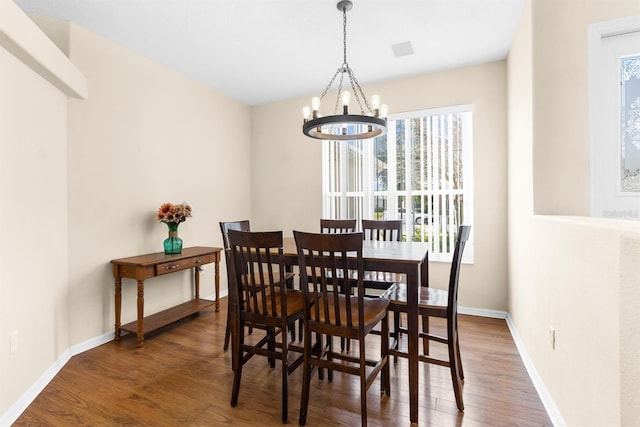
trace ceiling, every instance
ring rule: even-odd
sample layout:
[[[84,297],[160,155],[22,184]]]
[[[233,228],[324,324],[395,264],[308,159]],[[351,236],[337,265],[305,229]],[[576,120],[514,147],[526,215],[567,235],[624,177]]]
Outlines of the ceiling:
[[[255,105],[305,95],[318,95],[327,85],[343,59],[342,17],[336,6],[336,0],[14,0],[25,12],[71,21],[180,72],[248,105]],[[347,59],[360,84],[364,84],[503,59],[507,56],[525,0],[354,0],[353,9],[347,13]],[[410,41],[414,55],[396,57],[391,46]]]

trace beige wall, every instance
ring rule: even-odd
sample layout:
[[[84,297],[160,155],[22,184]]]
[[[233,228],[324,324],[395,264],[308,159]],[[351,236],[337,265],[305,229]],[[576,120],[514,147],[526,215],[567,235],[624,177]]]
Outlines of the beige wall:
[[[528,353],[550,395],[549,408],[556,421],[572,426],[634,425],[640,403],[636,389],[640,371],[637,361],[640,343],[636,337],[640,316],[637,303],[640,299],[639,275],[640,265],[640,223],[585,217],[535,216],[533,212],[587,215],[589,206],[587,51],[587,26],[591,23],[640,12],[640,3],[633,1],[528,1],[508,59],[509,114],[509,313]],[[556,329],[556,347],[552,349],[549,339],[549,327]]]
[[[179,227],[185,245],[222,246],[218,221],[250,217],[250,108],[73,24],[42,18],[34,18],[88,79],[88,100],[69,99],[0,47],[0,175],[0,219],[4,220],[6,241],[2,246],[2,298],[0,302],[0,344],[7,350],[11,332],[19,331],[19,350],[12,356],[0,351],[0,414],[12,417],[24,393],[37,387],[69,354],[111,336],[114,325],[112,259],[161,250],[168,228],[154,219],[161,203],[188,201],[193,207],[193,217]],[[150,313],[192,298],[190,274],[180,274],[155,279],[145,290],[145,307]],[[123,322],[134,320],[136,311],[135,281],[123,281]],[[204,296],[213,295],[213,269],[210,265],[202,274],[201,291]],[[223,263],[221,283],[226,293],[226,275]]]
[[[249,108],[179,74],[142,57],[76,25],[71,25],[70,58],[88,78],[90,95],[87,101],[71,100],[69,106],[69,206],[70,298],[71,342],[78,343],[113,329],[113,280],[109,263],[111,259],[162,250],[162,243],[167,235],[167,227],[155,219],[156,210],[164,202],[189,202],[193,208],[193,217],[179,226],[179,234],[186,246],[222,246],[218,221],[249,216],[249,163],[242,160],[250,157]],[[151,313],[191,298],[191,274],[185,273],[155,279],[145,290],[145,307]],[[123,322],[135,318],[135,282],[128,280],[123,284]],[[202,275],[202,295],[213,295],[213,268],[209,267]],[[223,264],[222,286],[226,286]],[[175,285],[180,277],[183,285]]]
[[[0,294],[0,394],[0,414],[4,413],[69,347],[68,258],[66,126],[67,104],[66,96],[0,46],[0,222],[3,228],[3,242],[0,246]],[[10,354],[10,336],[17,332],[17,348]]]
[[[500,61],[491,63],[367,86],[363,88],[366,94],[378,93],[395,113],[462,104],[473,104],[475,218],[474,223],[475,265],[463,265],[460,290],[460,304],[467,307],[506,311],[507,306],[506,285],[506,205],[506,62]],[[319,220],[322,214],[321,183],[321,142],[305,137],[301,130],[302,121],[301,108],[308,104],[312,95],[306,97],[252,107],[252,148],[251,153],[252,185],[252,219],[256,227],[264,229],[282,229],[291,236],[291,230],[319,231]],[[432,262],[430,273],[434,283],[446,284],[449,265]]]

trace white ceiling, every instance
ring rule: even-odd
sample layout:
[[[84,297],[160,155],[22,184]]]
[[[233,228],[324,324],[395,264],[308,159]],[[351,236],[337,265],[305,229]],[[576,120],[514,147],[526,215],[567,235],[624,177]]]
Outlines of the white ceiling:
[[[336,7],[337,0],[13,0],[27,13],[48,16],[71,21],[198,80],[227,95],[250,105],[255,105],[303,95],[320,94],[342,62],[342,14]],[[363,84],[502,59],[506,58],[525,0],[354,0],[353,9],[347,13],[347,59],[359,82]],[[393,54],[392,45],[411,41],[414,55],[397,58]]]

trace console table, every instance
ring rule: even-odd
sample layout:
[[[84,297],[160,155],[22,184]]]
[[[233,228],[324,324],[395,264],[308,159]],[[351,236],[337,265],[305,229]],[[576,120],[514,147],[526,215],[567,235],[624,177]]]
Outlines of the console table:
[[[143,347],[145,334],[181,319],[197,313],[203,309],[215,304],[215,310],[219,312],[219,265],[222,248],[210,247],[191,247],[183,249],[181,254],[167,255],[162,252],[112,260],[115,283],[115,340],[119,341],[122,330],[137,334],[137,347]],[[194,268],[195,287],[194,298],[191,300],[160,312],[144,317],[144,283],[145,279],[185,270]],[[137,280],[137,320],[121,326],[121,308],[122,296],[121,291],[122,277]],[[199,281],[199,266],[209,263],[215,263],[215,301],[200,298]]]

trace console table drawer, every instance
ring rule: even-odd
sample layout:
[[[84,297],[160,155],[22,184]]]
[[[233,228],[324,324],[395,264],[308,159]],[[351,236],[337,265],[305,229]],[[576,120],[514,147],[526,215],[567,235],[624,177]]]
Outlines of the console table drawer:
[[[214,262],[216,259],[216,254],[209,254],[198,257],[185,259],[181,259],[156,265],[156,276],[166,274],[199,266],[205,264]]]

